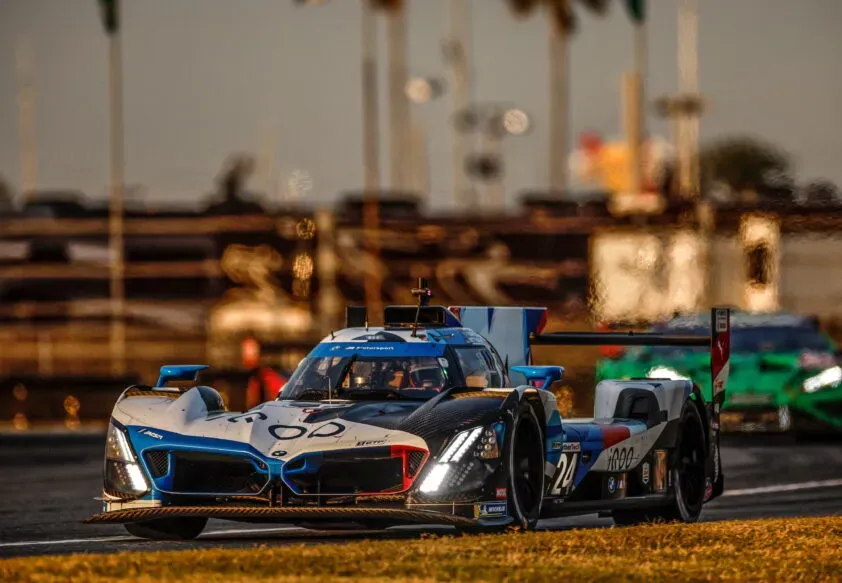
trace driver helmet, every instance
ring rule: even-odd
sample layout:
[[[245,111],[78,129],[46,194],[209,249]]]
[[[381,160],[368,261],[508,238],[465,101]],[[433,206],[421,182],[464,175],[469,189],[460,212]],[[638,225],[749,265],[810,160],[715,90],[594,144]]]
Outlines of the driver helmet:
[[[440,367],[432,364],[427,364],[423,365],[414,365],[410,367],[409,373],[411,384],[411,388],[440,391],[444,387],[445,379],[442,371]]]

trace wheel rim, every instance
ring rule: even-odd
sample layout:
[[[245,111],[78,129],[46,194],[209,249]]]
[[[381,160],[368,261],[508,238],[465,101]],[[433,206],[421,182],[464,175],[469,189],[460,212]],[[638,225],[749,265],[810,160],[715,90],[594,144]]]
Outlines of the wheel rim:
[[[541,457],[540,446],[536,445],[535,430],[530,424],[524,424],[519,427],[514,436],[512,473],[513,495],[517,499],[517,504],[523,515],[523,518],[528,520],[535,512],[541,502],[541,487],[543,480],[540,465]]]
[[[705,460],[704,445],[695,423],[691,425],[694,431],[688,431],[681,443],[678,473],[678,479],[680,486],[680,494],[683,502],[689,511],[696,513],[700,508],[704,497],[705,483]]]

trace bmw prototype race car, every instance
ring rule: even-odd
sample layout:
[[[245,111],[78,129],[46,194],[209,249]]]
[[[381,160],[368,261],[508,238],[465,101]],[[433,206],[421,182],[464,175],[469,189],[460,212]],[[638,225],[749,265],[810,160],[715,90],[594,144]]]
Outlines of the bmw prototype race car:
[[[733,341],[728,395],[723,405],[721,423],[723,432],[795,432],[800,435],[842,432],[842,371],[836,357],[837,348],[829,337],[821,332],[812,318],[784,312],[770,314],[732,313]],[[700,384],[706,381],[710,357],[706,351],[691,347],[640,347],[631,349],[612,358],[602,359],[597,365],[597,379],[643,376],[657,376],[676,379],[689,378]],[[654,331],[665,333],[707,333],[711,322],[706,314],[679,317],[653,327]]]
[[[203,366],[163,366],[157,385],[128,387],[115,405],[107,437],[104,474],[103,512],[86,521],[123,523],[131,534],[156,539],[197,537],[209,518],[251,522],[279,522],[317,528],[340,525],[379,528],[405,524],[444,524],[465,530],[534,527],[539,518],[606,512],[620,525],[655,520],[697,521],[704,503],[723,492],[723,479],[719,456],[718,415],[728,374],[729,312],[715,309],[716,328],[712,336],[679,336],[584,333],[540,334],[546,319],[546,308],[428,306],[419,299],[419,305],[386,307],[383,327],[369,327],[361,311],[349,308],[347,328],[325,337],[299,365],[277,398],[245,412],[226,411],[221,397],[213,388],[199,385],[185,390],[168,386],[172,381],[194,381]],[[531,345],[597,345],[607,343],[712,346],[713,392],[706,391],[689,381],[660,379],[604,380],[597,385],[593,419],[561,419],[552,390],[559,386],[564,370],[559,366],[531,366]]]

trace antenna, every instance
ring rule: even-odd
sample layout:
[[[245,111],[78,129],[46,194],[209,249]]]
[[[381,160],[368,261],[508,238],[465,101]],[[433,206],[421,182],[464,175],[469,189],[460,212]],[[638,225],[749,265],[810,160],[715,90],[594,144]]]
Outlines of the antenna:
[[[417,308],[415,318],[413,325],[412,337],[416,337],[421,308],[427,306],[432,296],[432,292],[426,278],[418,278],[418,287],[412,289],[411,292],[413,296],[418,298]]]

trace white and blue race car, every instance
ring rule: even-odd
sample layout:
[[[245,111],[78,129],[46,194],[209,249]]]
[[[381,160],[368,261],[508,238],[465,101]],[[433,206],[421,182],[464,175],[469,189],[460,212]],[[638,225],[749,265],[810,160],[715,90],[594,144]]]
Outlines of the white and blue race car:
[[[723,479],[719,457],[718,418],[728,372],[729,312],[715,308],[713,336],[583,333],[540,334],[546,320],[546,308],[428,306],[429,289],[418,289],[419,305],[386,307],[383,327],[369,327],[363,310],[349,307],[347,328],[329,335],[301,362],[276,399],[244,412],[227,411],[218,391],[196,383],[203,365],[163,366],[156,386],[131,386],[122,393],[114,408],[107,436],[102,512],[87,519],[91,523],[123,523],[131,534],[152,539],[189,539],[199,535],[210,518],[249,522],[278,522],[316,528],[345,527],[383,528],[403,524],[444,524],[467,530],[504,528],[511,525],[531,529],[540,518],[601,512],[611,514],[619,525],[658,520],[697,521],[704,503],[723,492]],[[686,380],[649,379],[605,380],[597,384],[593,419],[562,419],[552,390],[563,379],[563,367],[531,365],[531,344],[577,345],[672,344],[712,346],[712,384],[704,388]],[[190,388],[170,386],[175,381],[196,384]]]

